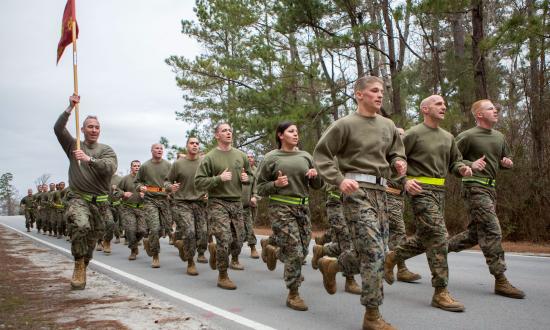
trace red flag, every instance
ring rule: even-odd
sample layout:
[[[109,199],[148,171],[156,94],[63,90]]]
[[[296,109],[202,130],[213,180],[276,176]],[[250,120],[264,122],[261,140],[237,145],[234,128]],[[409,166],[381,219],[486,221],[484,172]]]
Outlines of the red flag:
[[[62,21],[61,36],[60,40],[58,44],[57,53],[57,63],[58,63],[64,51],[65,47],[72,43],[72,26],[74,21],[76,28],[76,35],[77,39],[79,30],[76,21],[76,17],[75,0],[68,0],[65,8]]]

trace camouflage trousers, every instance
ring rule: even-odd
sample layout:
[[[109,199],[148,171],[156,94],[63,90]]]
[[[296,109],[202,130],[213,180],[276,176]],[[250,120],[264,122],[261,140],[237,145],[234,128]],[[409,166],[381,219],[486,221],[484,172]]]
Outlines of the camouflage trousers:
[[[208,202],[209,233],[215,237],[216,241],[216,266],[219,271],[227,271],[229,260],[229,252],[234,259],[240,254],[244,238],[244,225],[242,217],[242,203],[239,201],[228,201],[215,198],[211,198]]]
[[[56,231],[58,235],[65,235],[66,231],[65,216],[64,218],[65,209],[63,208],[58,208],[60,209],[55,209],[55,231]]]
[[[34,223],[33,212],[33,210],[31,209],[25,208],[25,214],[24,212],[25,218],[25,225],[27,229],[30,229],[32,224]]]
[[[358,191],[350,195],[344,195],[344,213],[347,225],[350,231],[353,245],[351,249],[342,251],[338,259],[339,264],[344,273],[351,274],[361,273],[362,285],[361,304],[370,307],[376,307],[382,304],[384,296],[383,291],[383,267],[388,237],[388,220],[386,208],[386,195],[384,191],[360,187]]]
[[[494,188],[489,188],[473,186],[471,187],[464,187],[464,197],[469,216],[469,224],[467,230],[454,236],[449,240],[448,247],[449,251],[458,252],[472,247],[478,244],[484,254],[489,270],[492,275],[502,275],[506,270],[506,264],[504,258],[504,251],[501,244],[502,238],[502,234],[498,218],[496,214],[496,192]]]
[[[115,206],[111,205],[111,211],[113,215],[113,219],[114,223],[113,228],[113,235],[118,238],[121,236],[122,228],[122,226],[120,216],[120,205]]]
[[[291,205],[275,203],[271,203],[268,210],[268,214],[271,221],[272,235],[269,240],[269,244],[279,247],[277,258],[284,263],[284,279],[287,289],[293,289],[298,288],[301,284],[301,273],[302,263],[309,251],[309,243],[312,237],[309,206],[305,205]]]
[[[257,244],[257,240],[255,235],[254,232],[254,217],[253,213],[255,213],[256,208],[250,207],[243,207],[243,217],[245,232],[245,239],[249,246],[253,246]]]
[[[51,207],[49,213],[49,230],[55,234],[57,234],[57,218],[58,212],[56,208]]]
[[[126,205],[122,205],[119,209],[120,215],[120,221],[125,233],[126,240],[128,241],[128,248],[130,249],[137,248],[139,242],[145,235],[147,231],[147,226],[144,215],[143,208],[134,207]]]
[[[432,276],[432,287],[446,287],[448,284],[448,270],[447,255],[448,251],[447,238],[447,232],[444,219],[444,205],[445,195],[444,191],[428,190],[424,188],[423,192],[415,196],[411,196],[411,205],[415,216],[416,232],[414,236],[406,239],[406,241],[395,249],[397,261],[402,261],[426,252],[427,257]]]
[[[112,222],[112,216],[110,208],[107,203],[91,203],[84,200],[78,195],[72,192],[68,192],[69,205],[67,211],[67,225],[71,234],[71,252],[75,259],[85,258],[89,260],[92,259],[94,249],[97,241],[104,236],[106,222]]]
[[[330,228],[327,232],[331,234],[330,243],[323,246],[323,251],[325,255],[332,257],[338,258],[342,251],[348,251],[352,249],[352,239],[349,227],[347,226],[344,214],[343,201],[330,197],[329,197],[326,203],[326,210]],[[354,274],[349,274],[344,271],[343,276],[351,276]]]
[[[389,241],[388,248],[392,251],[406,240],[406,230],[404,221],[403,217],[404,207],[404,197],[388,193],[387,192],[387,206],[389,221]]]
[[[146,197],[143,206],[143,211],[149,232],[145,234],[149,241],[151,253],[154,255],[160,253],[160,241],[159,243],[160,236],[164,236],[172,230],[168,227],[171,226],[172,220],[171,211],[169,206],[169,202],[165,197],[155,198]]]
[[[196,250],[199,254],[203,254],[206,250],[207,246],[207,228],[206,221],[207,217],[206,208],[206,203],[202,201],[178,201],[176,200],[172,207],[173,215],[173,219],[176,224],[175,240],[182,240],[185,255],[190,258],[194,257]]]

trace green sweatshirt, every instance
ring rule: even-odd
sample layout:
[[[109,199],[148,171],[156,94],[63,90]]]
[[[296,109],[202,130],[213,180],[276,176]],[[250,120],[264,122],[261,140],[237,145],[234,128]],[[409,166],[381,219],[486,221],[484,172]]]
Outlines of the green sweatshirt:
[[[397,160],[406,160],[403,144],[393,121],[378,115],[371,117],[362,116],[355,112],[335,121],[325,132],[316,146],[313,156],[316,165],[322,178],[329,183],[338,187],[345,177],[346,173],[351,172],[367,174],[388,179],[391,177],[391,169]],[[375,189],[384,190],[382,186],[364,183],[364,186]],[[338,165],[337,165],[334,157],[338,157]]]
[[[123,177],[122,177],[117,187],[116,192],[117,197],[122,199],[130,203],[138,204],[139,203],[143,203],[143,200],[140,196],[140,192],[136,190],[135,177],[129,174]],[[128,199],[124,199],[123,196],[124,192],[131,192],[132,194]]]
[[[33,195],[33,202],[34,208],[38,208],[39,204],[40,206],[41,195],[42,197],[42,192],[38,192]]]
[[[255,166],[250,168],[253,174],[253,175],[249,177],[250,181],[250,185],[243,185],[242,195],[241,200],[243,207],[249,207],[250,205],[250,200],[252,197],[256,197],[258,196],[256,180],[257,170]]]
[[[171,191],[171,185],[176,182],[180,184],[180,188],[174,195],[174,199],[177,200],[194,201],[201,200],[205,194],[205,191],[201,191],[196,188],[194,178],[201,161],[199,158],[192,160],[185,158],[180,158],[173,163],[165,179],[165,188],[169,191]]]
[[[118,192],[118,185],[119,185],[122,178],[122,177],[116,174],[114,174],[111,179],[111,186],[109,198],[110,201],[113,202],[119,201],[121,197],[120,194],[116,193]]]
[[[167,160],[161,159],[160,162],[155,162],[151,159],[142,164],[135,178],[136,187],[136,191],[139,192],[142,186],[151,186],[163,188],[164,186],[164,180],[170,169],[171,165]],[[148,190],[145,194],[145,197],[167,197],[167,192],[149,192]]]
[[[305,151],[298,151],[286,152],[278,149],[269,152],[265,157],[258,170],[258,176],[257,180],[258,192],[260,196],[279,195],[290,196],[303,198],[308,197],[310,188],[319,189],[323,187],[324,183],[319,175],[312,179],[306,178],[306,173],[309,169],[314,168],[313,159],[311,155]],[[274,183],[278,176],[279,171],[288,178],[288,185],[284,187],[276,187]]]
[[[511,152],[506,142],[503,134],[493,129],[487,129],[479,127],[474,127],[459,134],[455,139],[458,147],[463,156],[465,164],[470,166],[476,160],[485,155],[485,159],[486,165],[483,171],[474,171],[474,177],[483,178],[496,179],[497,172],[500,168],[507,169],[500,166],[500,162],[503,157],[510,158]],[[472,182],[464,182],[465,185],[480,185],[480,184]]]
[[[76,150],[76,139],[66,130],[66,125],[70,115],[64,111],[59,117],[54,126],[54,131],[59,142],[69,159],[70,163],[68,175],[69,179],[69,186],[75,191],[95,195],[108,195],[110,188],[110,181],[117,168],[117,158],[115,153],[112,148],[107,145],[99,143],[88,144],[85,142],[81,143],[81,150],[88,156],[95,158],[95,162],[83,162],[79,165],[73,154],[73,150]]]
[[[208,191],[209,198],[216,198],[234,201],[240,201],[242,196],[242,189],[243,185],[248,185],[253,174],[250,167],[246,154],[238,149],[232,148],[228,151],[223,151],[216,148],[207,153],[201,162],[195,176],[195,186],[200,190]],[[223,183],[219,175],[226,169],[232,172],[232,180]],[[242,183],[240,179],[243,167],[250,178],[248,183]]]
[[[407,176],[438,178],[445,178],[449,171],[460,178],[459,169],[465,165],[462,161],[462,156],[455,142],[453,135],[441,128],[431,128],[422,123],[408,129],[403,140],[405,147],[408,163]],[[428,188],[436,190],[444,190],[444,186],[423,185]]]
[[[20,202],[20,206],[24,206],[25,208],[25,209],[29,210],[33,208],[33,196],[28,196],[23,197],[21,201]]]

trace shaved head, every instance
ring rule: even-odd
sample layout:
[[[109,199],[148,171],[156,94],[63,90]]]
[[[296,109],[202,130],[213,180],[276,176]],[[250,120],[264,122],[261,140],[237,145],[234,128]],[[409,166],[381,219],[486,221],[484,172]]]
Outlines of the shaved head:
[[[437,94],[433,95],[432,95],[422,100],[420,104],[420,109],[425,108],[432,104],[442,99],[443,98],[439,95],[435,95]]]

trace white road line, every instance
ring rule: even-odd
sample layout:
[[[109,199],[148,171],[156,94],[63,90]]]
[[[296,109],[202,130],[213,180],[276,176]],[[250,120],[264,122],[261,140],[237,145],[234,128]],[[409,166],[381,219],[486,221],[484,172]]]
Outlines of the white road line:
[[[269,330],[274,330],[274,328],[268,326],[227,311],[199,300],[185,295],[134,275],[118,269],[98,261],[92,259],[91,262],[94,265],[138,283],[186,303],[196,306],[202,309],[244,326],[254,329]],[[4,223],[2,225],[43,244],[61,251],[70,255],[72,251],[56,245],[19,230]]]

